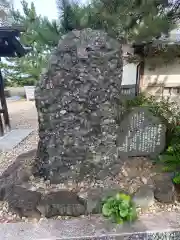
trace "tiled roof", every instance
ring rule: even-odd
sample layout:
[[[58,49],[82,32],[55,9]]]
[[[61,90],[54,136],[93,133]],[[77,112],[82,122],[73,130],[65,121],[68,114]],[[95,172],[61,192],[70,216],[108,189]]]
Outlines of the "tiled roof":
[[[163,36],[156,41],[158,41],[167,42],[171,44],[175,43],[176,44],[180,44],[180,26],[179,28],[172,30],[169,34],[169,36]]]

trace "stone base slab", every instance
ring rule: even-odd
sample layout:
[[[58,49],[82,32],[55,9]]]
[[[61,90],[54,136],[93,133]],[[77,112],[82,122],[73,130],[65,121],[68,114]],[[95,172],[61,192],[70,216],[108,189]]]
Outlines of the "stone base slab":
[[[6,134],[4,136],[0,137],[0,150],[3,151],[9,151],[11,150],[19,144],[29,135],[33,132],[33,129],[15,129],[13,130],[12,130]]]
[[[30,223],[12,223],[0,224],[0,240],[67,240],[111,240],[169,240],[180,240],[180,213],[170,212],[164,212],[151,215],[145,215],[139,218],[139,220],[133,224],[129,225],[119,225],[113,224],[100,216],[92,216],[90,219],[86,217],[84,218],[76,218],[69,220],[43,220],[36,224]]]

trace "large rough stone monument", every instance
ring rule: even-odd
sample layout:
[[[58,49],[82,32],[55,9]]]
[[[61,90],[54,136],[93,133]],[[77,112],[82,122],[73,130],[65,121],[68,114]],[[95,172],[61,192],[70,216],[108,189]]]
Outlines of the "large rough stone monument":
[[[79,180],[85,177],[89,178],[93,177],[97,178],[100,170],[109,166],[117,160],[116,136],[117,130],[113,108],[120,92],[122,73],[122,53],[121,46],[119,42],[109,37],[106,32],[88,29],[80,31],[73,31],[64,36],[60,41],[58,46],[52,54],[48,67],[42,75],[35,92],[36,105],[38,113],[39,123],[39,137],[40,137],[37,156],[37,172],[54,183],[62,182],[68,179]]]

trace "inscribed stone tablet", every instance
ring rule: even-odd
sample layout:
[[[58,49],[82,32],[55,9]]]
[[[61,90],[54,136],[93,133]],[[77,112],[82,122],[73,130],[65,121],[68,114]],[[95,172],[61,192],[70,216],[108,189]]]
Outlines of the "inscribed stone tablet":
[[[165,125],[161,122],[159,118],[154,116],[146,107],[138,107],[133,110],[125,117],[120,126],[118,134],[118,147],[120,156],[124,154],[128,156],[155,156],[162,152],[165,146],[165,139],[166,129]]]

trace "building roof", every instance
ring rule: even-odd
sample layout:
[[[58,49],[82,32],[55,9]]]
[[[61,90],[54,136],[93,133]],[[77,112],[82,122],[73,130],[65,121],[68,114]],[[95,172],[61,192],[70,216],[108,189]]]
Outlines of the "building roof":
[[[24,31],[22,28],[4,27],[0,27],[0,57],[21,57],[25,55],[30,49],[23,46],[18,38],[20,37],[20,33]]]
[[[169,36],[165,36],[165,35],[162,36],[157,40],[154,41],[159,41],[163,43],[164,41],[164,43],[173,44],[180,44],[180,28],[179,28],[172,30],[169,34]]]
[[[159,38],[155,38],[148,42],[146,41],[138,42],[131,44],[130,45],[134,48],[139,47],[143,47],[143,46],[151,44],[156,46],[157,45],[167,44],[170,45],[180,45],[180,27],[178,28],[177,28],[173,30],[167,35],[163,35]]]

